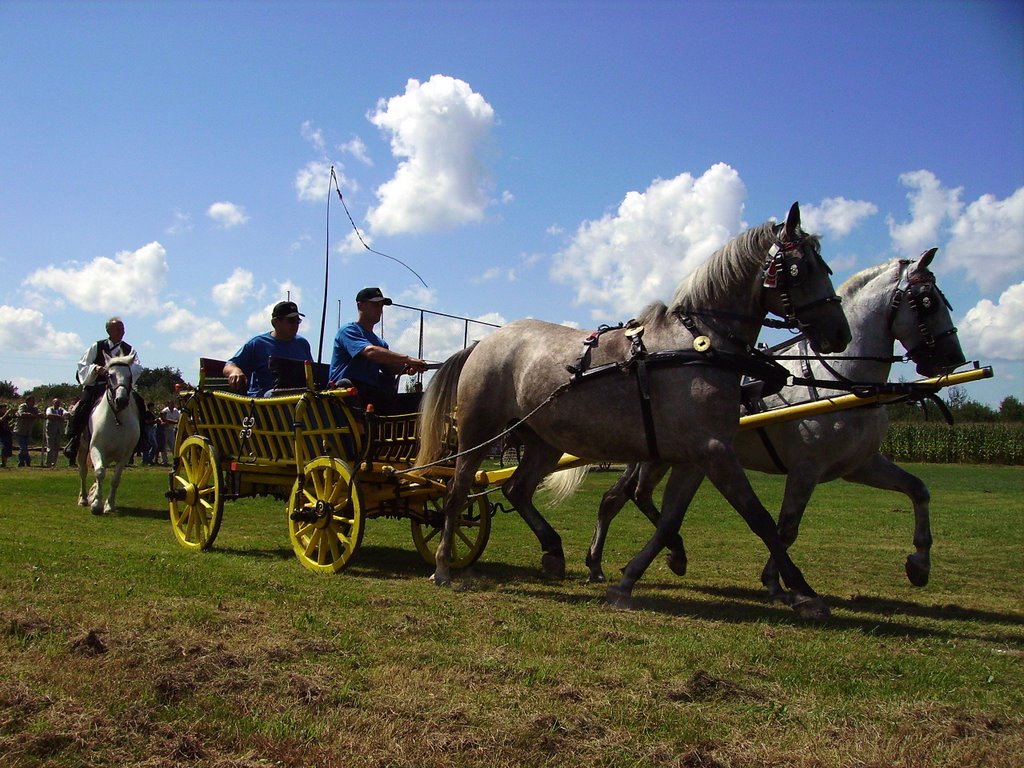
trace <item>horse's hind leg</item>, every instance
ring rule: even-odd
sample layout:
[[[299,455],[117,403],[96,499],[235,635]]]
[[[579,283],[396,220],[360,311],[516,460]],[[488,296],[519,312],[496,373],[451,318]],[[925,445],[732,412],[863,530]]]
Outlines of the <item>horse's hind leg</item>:
[[[869,461],[850,474],[843,476],[845,480],[885,490],[901,491],[912,501],[915,520],[915,525],[913,541],[915,552],[907,556],[905,564],[906,575],[912,584],[919,587],[927,584],[930,573],[930,551],[932,543],[932,535],[930,529],[930,492],[923,481],[892,462],[881,454],[875,454]]]
[[[502,488],[503,493],[537,537],[543,553],[541,562],[544,573],[555,578],[563,578],[565,574],[565,560],[561,538],[534,505],[532,499],[541,481],[554,470],[562,453],[527,431],[524,436],[524,448],[521,462],[515,472]]]
[[[623,570],[623,576],[617,585],[609,587],[606,593],[606,599],[613,605],[626,608],[632,607],[632,591],[636,582],[643,574],[660,551],[678,536],[678,532],[686,509],[704,478],[701,468],[691,465],[674,466],[665,488],[661,513],[657,521],[655,533],[645,546],[627,565]]]

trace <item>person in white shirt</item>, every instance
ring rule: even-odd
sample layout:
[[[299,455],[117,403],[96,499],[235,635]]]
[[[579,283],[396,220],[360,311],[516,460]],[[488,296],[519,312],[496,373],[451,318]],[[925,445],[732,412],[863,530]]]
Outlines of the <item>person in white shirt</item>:
[[[173,458],[175,448],[177,427],[180,416],[180,411],[172,400],[168,400],[165,408],[162,409],[159,417],[164,426],[165,434],[165,439],[162,451],[161,459],[164,464],[168,464],[167,457],[167,451],[170,450]]]
[[[54,398],[50,406],[45,411],[46,464],[49,467],[56,467],[58,455],[61,445],[61,438],[64,432],[67,412],[62,406],[60,398]]]

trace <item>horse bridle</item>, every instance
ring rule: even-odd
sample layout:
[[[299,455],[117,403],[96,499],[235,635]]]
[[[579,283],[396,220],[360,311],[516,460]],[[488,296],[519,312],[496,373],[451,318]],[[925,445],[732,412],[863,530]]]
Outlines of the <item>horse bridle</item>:
[[[798,327],[803,326],[799,318],[801,313],[829,303],[841,303],[841,298],[833,292],[829,295],[795,307],[790,292],[803,281],[804,275],[803,263],[804,259],[803,245],[809,239],[805,236],[791,242],[776,238],[765,259],[763,266],[763,287],[777,289],[783,306],[785,322]],[[832,271],[815,247],[812,254],[821,267],[831,276]]]
[[[117,388],[114,383],[109,369],[106,374],[107,382],[105,389],[105,395],[111,408],[115,415],[115,419],[119,410],[116,406],[115,392]],[[131,401],[133,385],[133,377],[130,366],[123,364],[111,367],[128,367],[128,383],[126,387],[129,391],[128,407],[131,405]]]
[[[940,301],[952,312],[952,306],[938,287],[930,272],[926,270],[922,276],[913,268],[914,260],[901,260],[899,278],[890,304],[887,322],[891,332],[900,305],[905,299],[914,311],[922,342],[912,349],[907,350],[907,357],[919,363],[918,355],[933,354],[939,341],[958,332],[955,325],[935,336],[928,324],[928,319],[940,306]]]

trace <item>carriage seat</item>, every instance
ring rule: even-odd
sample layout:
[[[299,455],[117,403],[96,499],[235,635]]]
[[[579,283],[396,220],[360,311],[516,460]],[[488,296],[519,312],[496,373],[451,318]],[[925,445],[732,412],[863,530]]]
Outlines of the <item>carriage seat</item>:
[[[327,387],[329,375],[329,365],[320,363],[311,363],[311,378],[307,380],[306,361],[288,358],[271,356],[269,360],[269,366],[274,376],[274,388],[275,394],[283,394],[282,390],[297,390],[312,389],[321,390]]]
[[[227,378],[223,375],[223,371],[226,361],[216,359],[200,357],[199,361],[200,365],[199,370],[199,381],[198,386],[204,390],[225,391],[230,391]]]

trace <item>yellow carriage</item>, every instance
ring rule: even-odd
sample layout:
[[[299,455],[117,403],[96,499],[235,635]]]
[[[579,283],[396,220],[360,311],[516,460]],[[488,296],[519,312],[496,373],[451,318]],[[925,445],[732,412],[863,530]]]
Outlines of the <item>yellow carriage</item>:
[[[224,362],[203,359],[197,388],[180,393],[181,414],[168,493],[171,524],[177,540],[188,549],[203,550],[211,548],[222,523],[224,501],[267,494],[286,500],[286,520],[293,549],[302,565],[321,574],[338,572],[350,563],[360,547],[366,521],[377,517],[409,518],[414,545],[427,562],[432,565],[442,523],[443,498],[453,465],[442,465],[409,474],[418,446],[416,431],[418,413],[379,415],[359,406],[354,389],[320,389],[315,378],[321,367],[307,361],[301,368],[301,386],[277,391],[274,397],[254,398],[229,392],[221,373]],[[485,494],[474,496],[461,516],[453,566],[464,567],[478,560],[489,538],[492,508]]]

